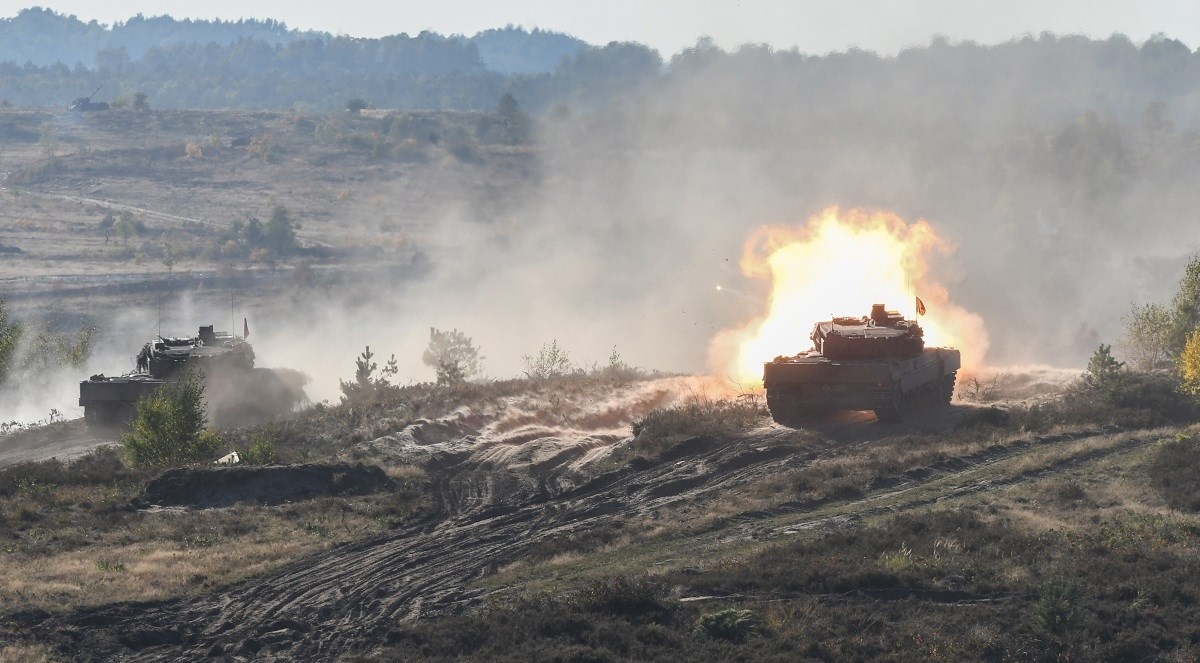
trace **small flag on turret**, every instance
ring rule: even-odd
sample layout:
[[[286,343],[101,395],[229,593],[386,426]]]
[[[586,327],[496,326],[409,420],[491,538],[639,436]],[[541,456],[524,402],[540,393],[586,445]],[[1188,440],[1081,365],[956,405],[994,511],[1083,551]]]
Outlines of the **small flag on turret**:
[[[916,311],[918,315],[926,315],[926,308],[922,300],[918,297],[916,297]]]
[[[244,329],[243,338],[248,338],[248,337],[250,333],[248,325],[248,319],[244,317],[243,323],[244,321]]]

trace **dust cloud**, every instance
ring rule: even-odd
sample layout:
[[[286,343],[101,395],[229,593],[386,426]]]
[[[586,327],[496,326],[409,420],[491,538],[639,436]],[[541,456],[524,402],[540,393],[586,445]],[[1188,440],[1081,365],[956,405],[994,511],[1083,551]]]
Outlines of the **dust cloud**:
[[[706,372],[707,345],[716,334],[764,312],[765,284],[741,277],[736,268],[746,238],[761,225],[800,227],[812,213],[833,205],[894,211],[905,219],[925,218],[954,250],[930,263],[930,278],[946,287],[950,301],[981,316],[991,341],[987,359],[993,366],[1032,363],[1080,367],[1097,343],[1115,341],[1129,303],[1166,297],[1180,266],[1197,245],[1192,230],[1197,172],[1186,164],[1200,157],[1200,108],[1183,96],[1167,106],[1152,86],[1132,90],[1129,82],[1104,72],[1105,57],[1148,59],[1163,45],[1045,37],[989,47],[939,42],[886,59],[856,51],[817,58],[751,46],[729,54],[702,43],[671,61],[662,80],[589,109],[560,108],[543,119],[534,178],[513,205],[447,215],[429,251],[432,273],[419,283],[365,285],[379,295],[353,309],[330,302],[327,315],[310,327],[339,340],[339,355],[314,350],[304,358],[346,376],[361,345],[398,356],[404,377],[427,380],[432,372],[417,361],[429,326],[462,328],[482,346],[491,376],[510,376],[521,370],[521,358],[555,338],[581,363],[603,362],[614,347],[631,364],[673,371]],[[1074,53],[1068,84],[1047,72]],[[796,330],[793,352],[807,347],[807,327]],[[844,256],[844,269],[853,270],[856,256]],[[314,370],[314,386],[330,383]],[[850,302],[846,313],[857,313],[863,304]]]
[[[891,211],[907,219],[925,218],[955,250],[930,262],[930,278],[946,287],[950,301],[981,316],[991,342],[986,361],[994,365],[1027,364],[1080,367],[1097,343],[1115,341],[1131,302],[1165,299],[1187,256],[1198,249],[1194,230],[1200,159],[1200,103],[1167,81],[1137,87],[1105,67],[1114,60],[1142,62],[1173,44],[1045,36],[990,47],[941,41],[885,59],[859,50],[818,57],[751,46],[727,53],[703,41],[664,64],[664,75],[643,87],[616,93],[599,105],[562,105],[540,119],[540,133],[525,174],[499,205],[482,196],[416,221],[428,230],[420,247],[427,267],[419,278],[393,279],[390,271],[290,297],[239,304],[235,325],[248,315],[260,365],[293,367],[311,376],[310,397],[337,400],[337,380],[352,377],[355,357],[369,344],[381,365],[394,352],[401,382],[432,380],[434,371],[419,361],[431,327],[462,329],[480,346],[490,377],[520,375],[523,359],[554,339],[582,366],[606,362],[614,348],[627,364],[669,371],[705,373],[712,338],[765,312],[766,284],[742,276],[736,268],[747,237],[759,226],[798,227],[813,213],[831,206]],[[229,319],[229,304],[215,299],[192,306],[178,333],[191,333],[197,323]],[[807,348],[806,326],[780,354]],[[862,302],[848,302],[845,313],[860,314]],[[844,256],[844,269],[854,270],[856,256]]]

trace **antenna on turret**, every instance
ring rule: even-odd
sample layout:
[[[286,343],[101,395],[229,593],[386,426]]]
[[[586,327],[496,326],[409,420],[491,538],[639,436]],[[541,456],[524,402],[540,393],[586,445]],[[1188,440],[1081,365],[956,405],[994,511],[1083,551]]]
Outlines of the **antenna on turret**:
[[[157,324],[157,335],[161,338],[162,314],[162,292],[161,288],[156,288],[156,302]]]

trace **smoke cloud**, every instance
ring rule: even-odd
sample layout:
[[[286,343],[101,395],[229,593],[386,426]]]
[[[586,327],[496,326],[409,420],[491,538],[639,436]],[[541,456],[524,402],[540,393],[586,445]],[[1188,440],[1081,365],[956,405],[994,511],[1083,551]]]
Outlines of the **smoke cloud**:
[[[337,380],[352,377],[355,357],[369,344],[381,363],[395,353],[401,382],[433,379],[433,369],[420,363],[430,327],[461,329],[481,347],[488,376],[519,375],[523,359],[554,339],[580,364],[604,363],[614,348],[627,363],[669,371],[706,372],[709,343],[723,329],[738,327],[765,312],[767,284],[737,271],[742,249],[755,227],[800,227],[812,214],[832,206],[892,211],[906,219],[924,218],[954,250],[930,259],[929,280],[946,286],[948,300],[981,316],[991,343],[986,360],[995,365],[1037,362],[1080,367],[1097,343],[1116,341],[1130,303],[1167,298],[1188,255],[1198,250],[1194,226],[1200,170],[1200,102],[1166,82],[1139,88],[1105,69],[1105,57],[1142,59],[1142,49],[1118,38],[1104,42],[1048,37],[991,47],[937,43],[887,59],[856,51],[817,58],[751,46],[729,54],[704,43],[675,57],[664,77],[638,89],[619,92],[597,109],[561,107],[541,120],[537,147],[469,172],[496,178],[491,186],[464,186],[460,204],[424,209],[408,220],[421,265],[411,269],[411,254],[370,273],[239,302],[236,321],[247,315],[260,365],[297,368],[314,378],[307,389],[315,400],[338,398]],[[229,301],[211,293],[169,313],[180,324],[171,333],[194,333],[195,325],[229,318]],[[382,205],[411,210],[412,188],[399,183],[381,193]],[[807,325],[780,354],[807,348]],[[360,227],[369,236],[380,220],[363,216]],[[838,313],[861,314],[857,301]]]

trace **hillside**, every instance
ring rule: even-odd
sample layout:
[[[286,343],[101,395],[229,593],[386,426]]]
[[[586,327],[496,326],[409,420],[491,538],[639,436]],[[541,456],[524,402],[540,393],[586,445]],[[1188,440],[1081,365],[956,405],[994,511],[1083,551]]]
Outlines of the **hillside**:
[[[295,658],[526,658],[678,660],[874,658],[880,656],[966,660],[1118,659],[1187,653],[1192,632],[1198,522],[1188,478],[1200,461],[1191,411],[1144,404],[1122,410],[1072,386],[1041,409],[1005,403],[1006,416],[968,402],[892,427],[840,416],[793,430],[771,425],[754,403],[724,404],[684,395],[712,387],[685,379],[617,379],[595,376],[447,391],[408,388],[395,400],[316,411],[273,428],[278,451],[288,460],[355,459],[383,466],[398,482],[384,494],[271,507],[243,504],[228,510],[134,511],[122,504],[142,491],[147,475],[109,474],[102,457],[72,466],[25,466],[0,473],[11,546],[2,573],[21,588],[3,623],[10,650],[87,659],[167,660],[185,654]],[[87,532],[82,538],[37,538],[46,529]],[[11,482],[18,476],[39,477],[36,493]],[[34,499],[53,505],[43,512],[28,511]]]

